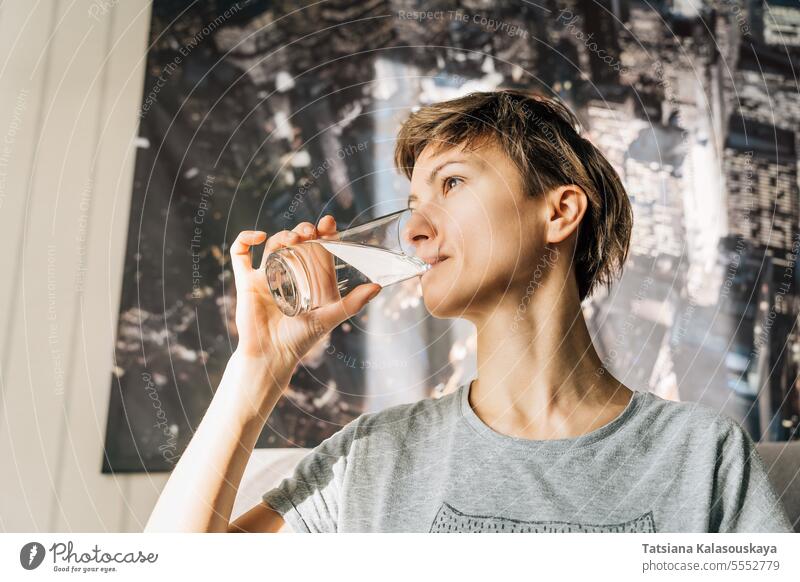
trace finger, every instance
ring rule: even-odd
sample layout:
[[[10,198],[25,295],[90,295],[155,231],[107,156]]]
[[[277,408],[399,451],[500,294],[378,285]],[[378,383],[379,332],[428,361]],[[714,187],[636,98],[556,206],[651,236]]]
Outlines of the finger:
[[[308,222],[302,222],[297,225],[292,230],[300,235],[305,239],[316,238],[317,232],[316,227],[312,223]]]
[[[295,232],[288,230],[282,230],[268,239],[265,246],[265,253],[270,253],[289,245],[293,244],[292,240],[299,242],[301,237]]]
[[[304,222],[299,224],[292,230],[284,230],[277,233],[267,241],[264,254],[261,263],[263,269],[266,264],[269,254],[281,248],[304,242],[304,241],[314,237],[316,230],[311,222]]]
[[[347,319],[355,315],[372,299],[379,293],[382,288],[377,284],[362,284],[353,289],[343,298],[334,304],[322,307],[317,310],[319,321],[327,332],[331,330]]]
[[[252,261],[250,251],[252,246],[260,244],[266,239],[267,233],[262,231],[241,231],[237,237],[231,247],[230,254],[235,277],[239,279],[247,273],[252,270]]]
[[[263,269],[270,254],[276,250],[302,242],[301,237],[295,232],[288,230],[282,230],[268,239],[266,243],[260,266]]]
[[[339,234],[337,230],[337,225],[335,219],[330,215],[326,215],[320,222],[318,226],[318,230],[321,237],[332,240],[340,240]]]
[[[332,235],[336,233],[337,226],[334,217],[330,215],[325,215],[318,223],[317,229],[319,234],[322,236],[325,235]]]

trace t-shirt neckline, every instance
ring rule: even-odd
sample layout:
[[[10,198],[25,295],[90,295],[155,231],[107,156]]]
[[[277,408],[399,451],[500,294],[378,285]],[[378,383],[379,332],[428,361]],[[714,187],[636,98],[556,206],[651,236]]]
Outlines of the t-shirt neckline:
[[[548,454],[555,453],[559,454],[592,445],[601,441],[612,435],[624,426],[636,413],[647,396],[647,392],[635,391],[625,408],[615,419],[593,431],[575,438],[553,439],[530,439],[515,437],[497,432],[481,420],[469,404],[468,398],[472,380],[459,386],[459,397],[461,414],[470,427],[476,431],[480,436],[491,441],[500,446],[525,451]]]

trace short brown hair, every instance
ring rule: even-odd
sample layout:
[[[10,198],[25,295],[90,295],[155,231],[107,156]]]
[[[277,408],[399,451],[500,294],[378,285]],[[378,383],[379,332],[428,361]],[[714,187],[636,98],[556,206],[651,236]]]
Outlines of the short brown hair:
[[[633,214],[628,196],[617,173],[600,151],[580,134],[580,124],[574,113],[560,101],[540,95],[507,89],[488,92],[474,92],[462,97],[425,106],[412,113],[399,131],[395,152],[395,164],[410,180],[417,157],[428,144],[438,144],[436,148],[460,146],[471,148],[493,138],[516,165],[531,195],[542,194],[562,185],[577,184],[584,190],[588,199],[588,208],[579,228],[575,254],[577,287],[581,301],[592,293],[597,284],[604,283],[608,288],[621,272],[628,253],[633,223]]]

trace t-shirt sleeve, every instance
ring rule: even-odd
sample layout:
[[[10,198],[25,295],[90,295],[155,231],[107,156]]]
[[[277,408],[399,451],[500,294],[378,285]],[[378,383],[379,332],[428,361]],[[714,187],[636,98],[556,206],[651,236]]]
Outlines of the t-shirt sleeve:
[[[783,505],[770,482],[764,462],[757,452],[755,444],[748,433],[737,423],[731,420],[728,428],[722,436],[719,442],[710,532],[793,532],[792,527]]]
[[[295,532],[336,532],[343,484],[359,419],[355,419],[321,443],[300,460],[292,476],[284,479],[274,488],[262,496],[263,501],[279,513]]]

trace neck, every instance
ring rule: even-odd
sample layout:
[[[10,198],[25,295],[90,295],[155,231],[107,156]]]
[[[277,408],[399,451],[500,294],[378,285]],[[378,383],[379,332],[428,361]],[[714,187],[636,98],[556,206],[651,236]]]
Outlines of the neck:
[[[631,393],[605,369],[593,345],[582,311],[575,286],[561,285],[555,290],[543,285],[530,299],[524,311],[519,310],[519,297],[493,308],[490,316],[474,321],[478,331],[477,358],[478,379],[471,385],[470,402],[476,413],[488,424],[501,432],[534,438],[565,438],[582,434],[605,424],[617,416],[629,401]]]

